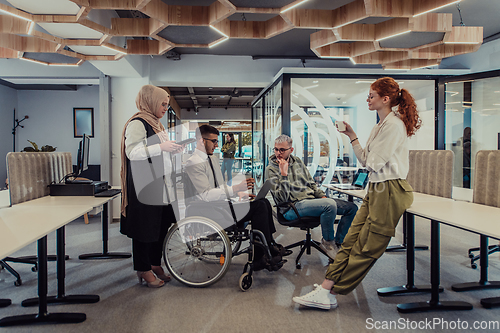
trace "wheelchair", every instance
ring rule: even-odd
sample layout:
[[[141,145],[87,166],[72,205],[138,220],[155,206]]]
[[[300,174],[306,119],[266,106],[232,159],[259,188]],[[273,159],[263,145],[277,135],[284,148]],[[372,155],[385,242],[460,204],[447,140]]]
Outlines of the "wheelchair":
[[[192,287],[206,287],[215,283],[224,277],[230,266],[233,257],[243,254],[248,254],[248,260],[239,279],[239,286],[242,291],[247,291],[253,283],[253,274],[255,266],[254,259],[255,247],[259,247],[267,254],[268,258],[272,258],[266,239],[261,231],[245,228],[249,224],[238,225],[236,217],[228,202],[222,202],[218,205],[212,202],[204,202],[187,200],[186,192],[191,185],[188,177],[184,175],[184,183],[186,210],[184,218],[171,226],[164,241],[163,259],[169,272],[175,279],[185,285]],[[242,243],[249,240],[249,246],[241,249]]]

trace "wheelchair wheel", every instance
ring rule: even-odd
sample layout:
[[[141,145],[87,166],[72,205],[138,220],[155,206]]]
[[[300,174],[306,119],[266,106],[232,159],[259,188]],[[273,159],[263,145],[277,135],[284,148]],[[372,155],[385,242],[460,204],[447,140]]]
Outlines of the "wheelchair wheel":
[[[225,274],[230,265],[232,256],[231,249],[231,244],[225,231],[216,223],[205,217],[194,216],[186,218],[175,224],[171,227],[164,241],[164,259],[167,268],[174,278],[186,285],[193,287],[206,287],[220,280]]]
[[[253,281],[253,277],[247,272],[246,272],[242,274],[239,280],[239,284],[240,288],[242,291],[246,291],[250,289],[251,286]]]

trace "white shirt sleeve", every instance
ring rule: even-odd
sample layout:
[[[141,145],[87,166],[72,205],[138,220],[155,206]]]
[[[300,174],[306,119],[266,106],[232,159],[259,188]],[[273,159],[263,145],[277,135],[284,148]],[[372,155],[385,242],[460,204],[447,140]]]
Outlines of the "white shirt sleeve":
[[[127,126],[125,134],[125,148],[126,156],[131,160],[144,160],[148,158],[161,155],[161,149],[159,144],[149,145],[151,146],[146,146],[147,140],[147,133],[142,122],[138,120],[132,120]]]

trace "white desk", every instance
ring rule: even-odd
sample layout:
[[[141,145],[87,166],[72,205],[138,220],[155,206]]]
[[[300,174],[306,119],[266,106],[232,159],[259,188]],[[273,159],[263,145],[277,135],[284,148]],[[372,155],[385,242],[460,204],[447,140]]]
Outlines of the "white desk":
[[[93,209],[91,206],[78,205],[74,206],[45,207],[42,209],[36,206],[27,206],[15,205],[17,206],[0,209],[0,233],[1,237],[0,248],[0,257],[3,258],[27,245],[37,240],[38,256],[38,282],[39,310],[37,314],[15,316],[7,317],[0,319],[0,327],[5,326],[21,325],[33,323],[45,323],[49,322],[58,323],[78,323],[84,321],[87,316],[83,313],[47,313],[47,234],[63,227],[68,223]]]
[[[18,205],[31,206],[50,206],[52,207],[70,205],[82,205],[86,206],[89,205],[93,207],[103,206],[103,211],[101,212],[102,232],[102,236],[103,248],[102,253],[97,253],[83,254],[78,257],[82,260],[93,259],[123,259],[132,257],[130,253],[126,253],[116,252],[112,253],[108,251],[108,233],[109,229],[108,220],[108,203],[112,200],[119,197],[120,193],[112,197],[77,196],[47,196],[20,204]]]
[[[398,305],[398,311],[405,313],[421,311],[438,310],[467,310],[472,309],[472,305],[465,302],[455,302],[451,301],[443,302],[439,302],[439,282],[440,284],[439,259],[440,252],[439,245],[439,224],[442,223],[481,235],[481,246],[483,249],[481,259],[481,281],[476,284],[479,288],[465,288],[464,290],[487,288],[500,288],[500,282],[488,282],[486,275],[487,259],[486,251],[487,243],[487,237],[500,239],[500,229],[498,226],[500,219],[500,208],[493,207],[466,202],[436,197],[435,200],[423,201],[415,201],[406,213],[412,217],[417,216],[423,217],[431,220],[431,282],[432,288],[430,301],[425,302],[407,303]],[[481,300],[483,307],[489,301]],[[486,239],[486,244],[482,241]],[[494,299],[493,302],[498,301]]]

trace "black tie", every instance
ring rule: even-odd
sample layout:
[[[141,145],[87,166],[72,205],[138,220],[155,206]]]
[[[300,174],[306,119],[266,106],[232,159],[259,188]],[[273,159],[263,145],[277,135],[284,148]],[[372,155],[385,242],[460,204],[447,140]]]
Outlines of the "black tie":
[[[218,186],[218,185],[215,172],[211,159],[210,155],[208,155],[208,159],[210,166],[211,167],[214,179],[214,184],[216,189]]]

